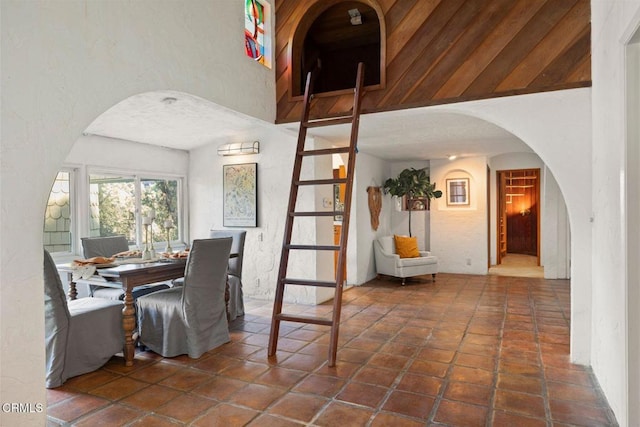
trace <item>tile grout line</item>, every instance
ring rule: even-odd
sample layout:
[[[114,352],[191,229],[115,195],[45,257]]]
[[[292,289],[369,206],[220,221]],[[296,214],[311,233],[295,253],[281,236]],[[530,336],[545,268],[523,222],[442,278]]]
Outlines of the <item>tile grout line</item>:
[[[487,414],[486,423],[486,427],[490,427],[494,424],[495,404],[496,396],[498,388],[499,369],[502,351],[502,345],[504,337],[504,332],[506,321],[508,314],[508,305],[509,301],[508,288],[508,284],[503,285],[503,295],[504,299],[503,306],[503,315],[499,333],[498,348],[494,363],[494,367],[491,396],[489,400],[489,414]]]

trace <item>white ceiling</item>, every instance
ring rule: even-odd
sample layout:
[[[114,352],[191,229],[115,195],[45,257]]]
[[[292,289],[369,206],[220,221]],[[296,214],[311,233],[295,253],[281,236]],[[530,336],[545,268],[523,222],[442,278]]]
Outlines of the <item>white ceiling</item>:
[[[175,91],[156,91],[133,96],[119,103],[101,115],[86,129],[85,133],[173,148],[187,150],[218,141],[238,141],[245,135],[255,135],[257,126],[264,126],[263,122],[233,111],[198,97]],[[479,119],[454,113],[433,112],[426,108],[421,108],[362,115],[359,130],[358,147],[359,151],[390,160],[421,160],[445,158],[449,155],[468,156],[489,156],[510,152],[532,152],[530,148],[514,135],[495,125]],[[308,135],[322,137],[332,142],[343,143],[349,139],[350,125],[335,126],[309,129]],[[277,126],[298,133],[298,123],[291,123]]]

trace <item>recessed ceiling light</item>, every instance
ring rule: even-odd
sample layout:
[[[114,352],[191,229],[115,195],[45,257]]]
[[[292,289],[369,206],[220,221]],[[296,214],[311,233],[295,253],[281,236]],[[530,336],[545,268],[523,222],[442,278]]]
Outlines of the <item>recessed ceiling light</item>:
[[[458,157],[455,155],[449,155],[447,156],[448,160],[450,160],[451,161],[456,159]]]

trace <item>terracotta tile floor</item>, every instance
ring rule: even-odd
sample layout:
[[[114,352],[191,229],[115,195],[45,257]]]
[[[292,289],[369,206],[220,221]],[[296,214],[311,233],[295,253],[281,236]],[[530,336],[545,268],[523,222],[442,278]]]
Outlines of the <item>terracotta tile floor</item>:
[[[194,361],[185,356],[166,359],[149,352],[138,352],[133,367],[125,368],[121,357],[115,357],[99,371],[70,379],[64,386],[48,391],[48,425],[177,426],[363,426],[616,426],[613,416],[589,368],[573,365],[568,361],[570,288],[568,281],[502,277],[440,274],[435,284],[428,280],[413,279],[404,287],[394,280],[378,280],[345,291],[337,367],[327,367],[328,327],[290,323],[282,324],[277,356],[271,361],[266,357],[272,303],[248,299],[246,316],[231,323],[232,341]],[[287,311],[319,316],[332,312],[330,303],[318,306],[289,305]]]

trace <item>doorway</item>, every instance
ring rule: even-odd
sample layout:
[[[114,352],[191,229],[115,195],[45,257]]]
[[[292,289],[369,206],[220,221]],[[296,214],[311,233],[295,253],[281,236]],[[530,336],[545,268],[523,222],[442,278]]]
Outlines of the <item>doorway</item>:
[[[510,254],[521,259],[526,258],[530,259],[536,266],[540,266],[540,169],[516,169],[497,171],[498,194],[497,219],[498,240],[497,245],[497,265],[502,264],[505,257]]]
[[[292,43],[291,58],[291,94],[295,96],[303,96],[307,73],[315,71],[314,93],[333,93],[344,90],[352,90],[359,62],[365,63],[364,85],[370,89],[384,86],[384,77],[385,71],[384,56],[386,51],[385,42],[386,38],[382,10],[375,1],[345,0],[332,0],[318,3],[308,9],[298,23]]]
[[[335,212],[333,225],[334,237],[334,245],[339,246],[342,232],[342,216],[344,213],[344,197],[346,189],[346,184],[334,184],[334,212]],[[333,169],[333,179],[346,178],[346,168],[344,164],[340,164],[336,169]],[[337,277],[338,269],[338,258],[339,254],[336,250],[334,253],[334,271],[335,277]],[[343,276],[346,281],[346,262],[343,268]]]

